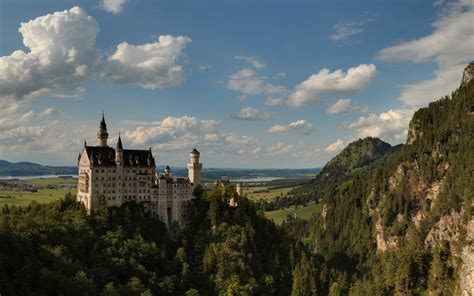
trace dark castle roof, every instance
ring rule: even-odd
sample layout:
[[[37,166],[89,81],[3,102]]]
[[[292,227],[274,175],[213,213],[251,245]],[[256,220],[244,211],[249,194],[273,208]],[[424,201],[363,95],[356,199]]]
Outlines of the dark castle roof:
[[[115,157],[115,150],[111,147],[89,146],[85,146],[86,152],[89,158],[94,166],[116,166]],[[123,166],[155,166],[155,161],[150,150],[139,150],[123,149]]]

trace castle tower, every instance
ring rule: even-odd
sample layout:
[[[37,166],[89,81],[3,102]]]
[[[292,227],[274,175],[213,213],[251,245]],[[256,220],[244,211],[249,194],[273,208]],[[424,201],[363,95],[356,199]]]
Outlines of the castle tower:
[[[241,197],[243,196],[243,192],[242,183],[240,183],[240,182],[236,184],[236,191],[237,195]]]
[[[164,171],[165,176],[170,177],[171,177],[171,168],[167,165]]]
[[[200,155],[199,151],[195,148],[190,152],[190,162],[187,166],[188,170],[188,176],[191,182],[192,184],[193,182],[193,187],[195,187],[200,184],[201,184],[201,177],[202,163],[199,162]]]
[[[97,136],[99,140],[99,146],[102,147],[107,147],[107,142],[108,136],[107,127],[105,122],[104,113],[103,114],[100,124],[99,133],[98,131]]]
[[[123,165],[123,148],[121,138],[119,133],[119,135],[118,140],[116,145],[115,154],[115,161],[118,167]]]

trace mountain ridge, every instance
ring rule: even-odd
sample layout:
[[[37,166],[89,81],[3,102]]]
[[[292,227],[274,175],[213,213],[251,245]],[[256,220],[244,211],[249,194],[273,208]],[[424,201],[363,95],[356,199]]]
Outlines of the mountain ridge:
[[[4,160],[0,160],[0,176],[24,176],[47,175],[66,175],[77,174],[77,167],[71,166],[50,166],[29,162],[24,161],[15,163]]]

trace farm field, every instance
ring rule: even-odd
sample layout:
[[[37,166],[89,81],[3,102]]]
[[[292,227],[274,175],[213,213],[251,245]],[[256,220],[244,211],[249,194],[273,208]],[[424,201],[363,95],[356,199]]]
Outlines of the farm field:
[[[244,195],[247,195],[248,198],[254,200],[261,200],[259,199],[271,200],[279,196],[286,196],[288,192],[292,190],[294,188],[290,187],[285,188],[271,189],[272,188],[266,186],[252,187],[245,187],[245,184],[244,187]]]
[[[10,205],[23,206],[27,205],[33,201],[40,203],[46,203],[62,198],[68,192],[75,193],[76,189],[40,189],[36,192],[28,192],[6,191],[0,191],[0,207],[7,204]],[[15,198],[2,198],[5,196],[12,196]]]
[[[23,180],[24,184],[25,183],[33,184],[37,186],[42,186],[44,187],[48,185],[63,186],[71,186],[76,187],[77,185],[77,179],[73,179],[55,178],[39,178],[37,179]]]
[[[277,224],[282,224],[286,219],[288,214],[296,215],[297,218],[304,219],[308,219],[315,213],[319,213],[322,204],[311,202],[305,207],[297,206],[293,206],[279,210],[266,212],[264,213],[267,218],[274,221]]]

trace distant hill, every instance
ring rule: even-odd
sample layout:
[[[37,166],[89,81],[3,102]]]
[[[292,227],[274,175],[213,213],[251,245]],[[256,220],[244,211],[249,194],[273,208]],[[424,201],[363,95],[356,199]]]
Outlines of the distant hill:
[[[216,180],[222,178],[228,178],[232,179],[243,178],[270,177],[293,178],[300,178],[314,176],[321,170],[319,168],[303,169],[249,169],[227,168],[203,168],[203,176],[205,180]],[[0,176],[19,176],[64,175],[73,175],[77,174],[77,166],[44,166],[39,164],[28,162],[22,162],[14,163],[4,160],[0,160]],[[187,168],[183,167],[171,167],[173,175],[182,176],[187,176],[188,174]],[[164,166],[157,166],[158,171],[163,172],[164,170]]]
[[[22,162],[14,163],[4,160],[0,160],[0,176],[24,176],[47,175],[73,175],[77,174],[77,167],[71,166],[44,166],[39,164],[28,162]]]
[[[379,159],[392,152],[399,150],[401,146],[393,146],[377,138],[368,137],[366,138],[357,140],[351,143],[336,156],[329,161],[315,178],[302,186],[294,190],[294,193],[298,195],[309,195],[316,199],[321,198],[324,191],[331,187],[336,187],[342,182],[346,180],[354,173],[363,170],[367,168]]]

